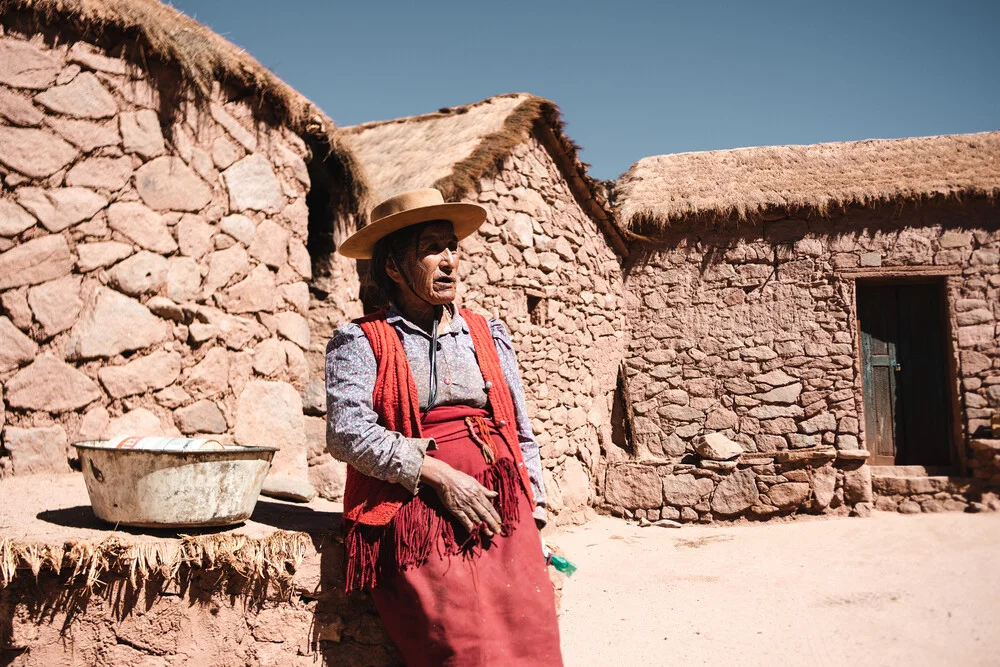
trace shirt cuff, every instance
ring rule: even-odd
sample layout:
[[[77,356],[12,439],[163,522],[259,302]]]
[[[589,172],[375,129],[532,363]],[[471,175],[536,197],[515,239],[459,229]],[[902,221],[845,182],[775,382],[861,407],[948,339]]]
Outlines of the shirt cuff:
[[[420,475],[427,450],[433,448],[434,440],[427,438],[403,438],[407,446],[406,454],[401,461],[398,475],[395,482],[399,484],[415,495],[419,489]]]
[[[548,518],[547,511],[544,506],[538,505],[533,512],[533,517],[536,521],[541,523],[543,526],[547,524]]]

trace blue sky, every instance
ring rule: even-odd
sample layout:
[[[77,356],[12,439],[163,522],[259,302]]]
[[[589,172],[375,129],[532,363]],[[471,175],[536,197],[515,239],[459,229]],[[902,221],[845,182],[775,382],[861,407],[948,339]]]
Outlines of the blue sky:
[[[312,100],[340,125],[428,112],[506,92],[528,92],[551,99],[562,108],[569,136],[583,147],[582,156],[596,178],[614,178],[647,155],[751,146],[972,132],[1000,129],[1000,2],[855,1],[691,2],[574,1],[424,2],[285,0],[175,0],[172,4],[243,48]]]

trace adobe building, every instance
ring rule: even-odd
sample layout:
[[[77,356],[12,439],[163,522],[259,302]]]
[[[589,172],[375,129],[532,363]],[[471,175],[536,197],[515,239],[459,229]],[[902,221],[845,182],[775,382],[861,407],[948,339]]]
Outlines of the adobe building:
[[[283,444],[274,471],[305,481],[306,450],[300,393],[308,381],[310,255],[307,249],[310,227],[323,226],[336,209],[353,210],[363,195],[354,179],[350,155],[339,146],[332,123],[319,110],[240,49],[171,8],[151,0],[135,2],[4,2],[0,7],[0,172],[4,181],[0,197],[0,408],[0,475],[69,471],[67,443],[120,433],[213,435],[229,441]],[[337,291],[348,302],[350,288]]]
[[[0,545],[0,663],[18,666],[65,664],[118,665],[181,661],[193,664],[391,664],[398,660],[367,599],[347,600],[342,593],[338,506],[322,501],[301,510],[261,498],[253,521],[232,530],[179,535],[166,531],[138,534],[96,522],[79,473],[71,474],[70,442],[122,433],[212,435],[222,440],[280,446],[273,471],[278,479],[306,489],[307,434],[300,391],[308,386],[310,280],[349,310],[358,293],[328,262],[313,267],[309,240],[335,236],[328,223],[363,207],[364,192],[328,118],[240,49],[166,5],[151,0],[107,1],[3,0],[0,4]]]
[[[617,185],[616,209],[623,226],[647,240],[634,247],[627,282],[630,340],[623,379],[628,445],[609,456],[603,501],[607,510],[652,519],[762,518],[801,511],[845,512],[872,508],[909,512],[974,509],[997,506],[995,490],[1000,484],[1000,442],[990,429],[1000,407],[1000,208],[1000,133],[742,149],[650,157],[637,162]]]
[[[344,140],[361,164],[373,201],[410,189],[436,186],[448,200],[477,202],[487,208],[489,218],[478,234],[463,241],[460,298],[462,305],[504,321],[515,344],[534,428],[540,445],[550,512],[555,524],[581,520],[594,495],[593,480],[605,447],[610,446],[612,400],[617,370],[625,347],[625,313],[620,260],[627,255],[626,233],[619,229],[609,213],[600,185],[589,178],[573,144],[564,133],[558,110],[552,102],[525,94],[509,94],[424,115],[343,128]],[[333,329],[312,332],[316,341],[329,339]],[[369,308],[378,306],[365,290]],[[319,313],[323,305],[313,302],[313,311]]]

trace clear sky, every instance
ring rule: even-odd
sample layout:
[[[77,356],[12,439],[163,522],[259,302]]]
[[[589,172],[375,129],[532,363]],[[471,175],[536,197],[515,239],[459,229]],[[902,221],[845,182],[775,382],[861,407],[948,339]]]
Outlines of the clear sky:
[[[1000,129],[1000,1],[776,1],[760,2],[585,0],[485,2],[475,1],[173,0],[174,5],[242,47],[317,104],[340,125],[429,112],[507,92],[528,92],[550,99],[561,107],[570,137],[583,147],[582,156],[596,178],[614,178],[647,155],[751,146],[974,132]]]

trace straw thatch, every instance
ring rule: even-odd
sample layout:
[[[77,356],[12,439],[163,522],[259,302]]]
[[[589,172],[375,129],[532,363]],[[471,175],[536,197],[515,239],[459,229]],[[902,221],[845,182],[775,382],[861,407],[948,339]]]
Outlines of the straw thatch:
[[[610,212],[601,186],[587,175],[587,166],[578,159],[578,148],[566,135],[558,107],[550,101],[527,94],[515,93],[496,96],[471,105],[443,109],[430,114],[369,123],[342,129],[345,141],[363,165],[373,200],[378,200],[408,189],[436,187],[451,201],[474,192],[480,179],[497,173],[514,148],[528,139],[532,132],[553,157],[581,207],[597,223],[616,251],[627,256],[625,240],[629,235],[618,228]]]
[[[226,574],[241,577],[247,590],[266,589],[271,585],[287,586],[311,544],[308,534],[277,531],[267,537],[259,539],[237,534],[211,534],[159,540],[130,542],[122,536],[112,536],[100,542],[68,541],[62,544],[49,544],[0,539],[0,588],[8,586],[18,574],[30,571],[36,579],[41,572],[64,573],[84,590],[92,591],[106,575],[126,578],[136,587],[153,575],[172,583],[186,570],[219,570]]]
[[[259,120],[285,125],[310,143],[336,179],[347,197],[340,205],[346,210],[364,204],[365,185],[351,153],[342,146],[333,123],[321,110],[241,49],[179,11],[156,0],[0,0],[0,25],[17,30],[46,33],[49,38],[62,42],[81,39],[120,53],[125,60],[144,70],[159,66],[175,71],[179,77],[177,83],[182,96],[163,100],[162,116],[169,118],[177,112],[178,100],[188,97],[197,104],[207,104],[215,83],[234,93],[243,96]]]
[[[621,223],[637,233],[651,233],[679,222],[719,224],[796,216],[826,216],[844,212],[850,206],[870,207],[890,203],[973,196],[996,197],[1000,192],[1000,132],[977,134],[820,144],[805,146],[778,146],[656,156],[638,161],[616,185],[616,209]]]

